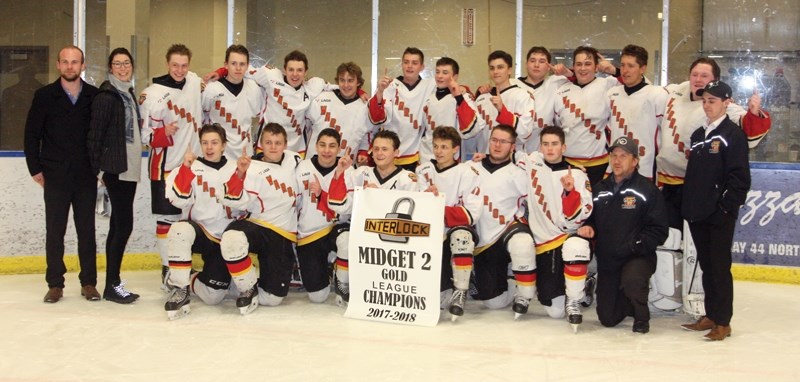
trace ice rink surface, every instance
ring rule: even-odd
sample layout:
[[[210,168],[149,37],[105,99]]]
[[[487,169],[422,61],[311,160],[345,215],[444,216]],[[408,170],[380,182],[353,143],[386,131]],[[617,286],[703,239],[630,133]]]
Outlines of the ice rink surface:
[[[469,300],[466,315],[454,323],[444,312],[437,327],[427,328],[386,324],[344,318],[332,295],[327,304],[311,304],[304,293],[292,292],[280,307],[260,307],[249,316],[240,316],[232,298],[219,306],[208,306],[193,297],[191,315],[176,321],[168,322],[163,307],[166,296],[159,290],[159,273],[153,272],[123,272],[130,290],[143,295],[136,303],[126,306],[108,302],[89,302],[80,297],[76,273],[68,273],[64,299],[54,305],[41,302],[47,288],[42,275],[0,276],[0,381],[360,381],[794,381],[800,380],[800,344],[798,286],[736,282],[732,337],[722,342],[704,342],[702,334],[684,331],[678,326],[690,320],[685,314],[654,314],[649,335],[632,334],[630,318],[614,329],[600,326],[593,308],[584,309],[584,323],[575,335],[565,320],[548,319],[537,302],[522,320],[514,322],[512,310],[490,311]]]

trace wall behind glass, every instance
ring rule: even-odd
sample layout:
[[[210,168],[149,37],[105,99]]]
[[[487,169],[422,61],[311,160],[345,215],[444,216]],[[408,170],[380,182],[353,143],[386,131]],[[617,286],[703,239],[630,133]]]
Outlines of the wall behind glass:
[[[2,12],[0,27],[0,150],[21,150],[23,146],[23,134],[25,121],[35,90],[44,85],[55,81],[59,76],[55,66],[59,49],[72,43],[73,2],[69,0],[37,0],[23,1],[1,0],[0,5]]]
[[[416,47],[422,50],[425,55],[425,64],[424,77],[432,77],[435,72],[435,63],[438,58],[445,56],[455,59],[460,65],[459,82],[475,91],[478,85],[488,83],[488,72],[487,57],[492,50],[505,50],[513,55],[514,49],[514,24],[515,6],[513,2],[499,1],[437,0],[410,0],[408,1],[380,1],[378,64],[378,75],[382,76],[386,68],[392,77],[401,75],[401,56],[406,47]],[[465,8],[474,9],[474,44],[470,46],[462,44],[462,12]]]
[[[306,54],[309,61],[308,77],[320,77],[331,83],[335,82],[336,67],[343,62],[353,61],[361,67],[366,81],[363,90],[370,92],[371,54],[372,28],[371,24],[372,0],[360,0],[343,2],[320,0],[312,0],[300,2],[273,0],[237,0],[235,3],[234,42],[246,45],[250,51],[252,63],[259,65],[268,64],[282,68],[284,56],[295,49]]]

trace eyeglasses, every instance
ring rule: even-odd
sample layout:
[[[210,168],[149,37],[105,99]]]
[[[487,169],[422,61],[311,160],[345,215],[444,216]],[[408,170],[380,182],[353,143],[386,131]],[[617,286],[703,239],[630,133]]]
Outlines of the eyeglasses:
[[[112,62],[112,66],[116,68],[126,67],[130,67],[132,65],[130,61],[126,61],[122,62]]]
[[[515,142],[506,140],[495,138],[490,138],[490,142],[493,144],[502,144],[500,145],[508,144],[512,144]]]

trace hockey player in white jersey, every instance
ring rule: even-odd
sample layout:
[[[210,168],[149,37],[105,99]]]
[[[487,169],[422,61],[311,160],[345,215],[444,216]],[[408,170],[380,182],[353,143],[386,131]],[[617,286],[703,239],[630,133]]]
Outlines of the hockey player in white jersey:
[[[254,80],[244,77],[249,64],[249,53],[246,47],[239,45],[231,45],[226,51],[225,66],[228,75],[207,85],[202,96],[204,123],[217,123],[225,128],[227,135],[227,141],[225,156],[230,160],[236,160],[244,153],[249,157],[253,155],[253,140],[251,136],[254,125],[259,125],[264,102],[264,96],[263,91]]]
[[[535,46],[530,48],[527,54],[526,68],[527,76],[511,80],[512,84],[518,85],[529,92],[535,100],[535,105],[532,117],[535,129],[542,129],[546,126],[555,125],[555,114],[556,90],[562,85],[570,81],[564,76],[573,74],[561,64],[553,65],[551,53],[544,47]],[[525,144],[525,151],[530,153],[534,152],[539,148],[540,135],[533,132]]]
[[[420,191],[445,194],[445,204],[444,219],[447,232],[443,246],[441,288],[443,301],[447,301],[446,305],[454,320],[463,315],[470,276],[473,268],[473,254],[477,239],[477,233],[473,225],[483,211],[478,187],[479,183],[478,170],[474,168],[476,163],[459,163],[453,158],[459,152],[461,140],[460,135],[455,128],[448,126],[439,126],[433,131],[432,138],[434,159],[420,165],[417,169],[418,186]]]
[[[285,56],[283,70],[267,65],[257,68],[249,66],[245,77],[255,80],[258,85],[262,87],[266,95],[264,110],[262,114],[261,128],[271,122],[277,123],[283,126],[286,130],[288,138],[288,150],[297,152],[304,156],[306,149],[306,143],[304,139],[306,112],[312,102],[326,87],[325,81],[317,76],[305,81],[308,68],[308,60],[305,54],[299,51],[295,50]],[[227,76],[227,68],[220,68],[215,72],[209,73],[206,77],[211,80]],[[256,153],[261,152],[260,148],[256,146]]]
[[[611,142],[623,136],[633,140],[639,147],[639,163],[638,170],[640,174],[649,179],[655,179],[655,158],[660,146],[661,137],[660,132],[668,95],[664,88],[648,84],[644,77],[648,60],[648,52],[642,47],[633,44],[623,47],[620,63],[620,72],[623,84],[614,87],[607,92],[611,114],[609,121],[609,133]],[[610,165],[605,174],[611,174]]]
[[[563,128],[566,135],[567,150],[564,156],[571,165],[584,168],[592,184],[602,180],[608,164],[607,139],[607,127],[611,112],[607,98],[607,91],[618,84],[616,77],[596,78],[596,71],[616,74],[617,69],[605,60],[601,61],[598,51],[594,47],[582,46],[574,50],[573,56],[575,80],[559,87],[555,107],[558,125]]]
[[[336,130],[341,136],[339,157],[349,148],[352,155],[360,155],[366,157],[369,146],[370,135],[375,127],[369,119],[367,102],[361,99],[359,95],[364,82],[362,70],[358,65],[352,62],[339,64],[336,71],[336,81],[338,89],[324,91],[313,101],[306,115],[310,128],[310,136],[307,156],[310,157],[316,154],[316,148],[314,143],[322,130],[329,128]]]
[[[402,58],[402,65],[403,75],[396,78],[389,77],[387,73],[379,80],[375,95],[369,101],[370,120],[376,125],[382,125],[383,129],[395,132],[400,140],[399,154],[395,164],[413,172],[419,162],[419,150],[420,142],[423,132],[423,109],[425,101],[435,88],[435,82],[428,78],[421,78],[420,73],[424,68],[424,53],[416,48],[410,47],[405,49]]]
[[[386,130],[380,130],[374,137],[372,147],[372,156],[376,167],[362,166],[354,169],[352,157],[348,154],[341,157],[329,185],[327,199],[328,207],[341,216],[348,216],[352,215],[353,193],[356,187],[390,189],[409,191],[417,191],[417,178],[415,174],[396,165],[396,159],[399,154],[400,140],[396,133]],[[349,285],[348,258],[347,246],[337,251],[335,270],[337,302],[342,305],[349,300]]]
[[[524,202],[527,197],[528,181],[524,170],[512,163],[511,156],[517,137],[513,127],[502,124],[492,129],[489,141],[489,154],[475,166],[479,173],[479,185],[478,194],[482,202],[480,217],[475,223],[479,238],[475,251],[474,262],[476,285],[478,290],[477,299],[482,300],[485,306],[491,309],[500,309],[506,307],[513,302],[513,310],[517,319],[527,312],[530,301],[534,296],[536,276],[535,249],[530,227],[519,220],[524,214]],[[509,262],[514,276],[516,286],[515,290],[509,290],[507,275]]]
[[[236,304],[242,314],[250,314],[258,305],[278,306],[287,295],[292,274],[294,258],[293,244],[297,241],[297,215],[296,202],[298,189],[295,177],[295,167],[300,159],[298,154],[286,150],[286,132],[280,124],[270,123],[264,127],[260,141],[264,153],[260,160],[253,160],[244,154],[237,161],[237,172],[226,182],[224,197],[220,199],[223,205],[246,211],[249,215],[247,219],[232,222],[223,233],[220,244],[222,256],[239,294]],[[253,265],[249,253],[255,253],[260,263],[257,271]]]
[[[459,65],[453,58],[443,57],[436,62],[435,80],[436,86],[435,92],[429,95],[425,102],[423,109],[424,115],[423,121],[424,129],[420,147],[420,163],[424,164],[435,158],[432,145],[433,131],[439,126],[451,126],[459,130],[471,130],[477,122],[475,105],[473,97],[468,88],[458,83]],[[457,145],[462,149],[457,153],[457,160],[475,152],[475,138]]]
[[[219,242],[226,227],[241,215],[240,211],[232,209],[221,204],[218,198],[224,191],[224,185],[236,171],[236,162],[228,161],[224,156],[226,133],[220,125],[203,125],[199,134],[203,157],[195,159],[195,155],[190,150],[186,151],[182,165],[170,174],[166,181],[166,194],[170,203],[186,212],[182,220],[173,224],[168,235],[169,271],[166,283],[172,291],[165,305],[165,309],[170,319],[180,318],[189,312],[190,292],[195,294],[206,303],[211,305],[220,304],[227,294],[231,278],[221,255]],[[204,262],[203,268],[199,273],[191,274],[192,260],[192,253],[200,253]]]
[[[534,99],[528,92],[517,85],[511,84],[510,79],[512,75],[512,56],[504,51],[494,51],[488,57],[489,73],[494,87],[487,93],[479,95],[476,100],[476,106],[478,114],[478,121],[473,129],[461,129],[462,136],[467,139],[477,135],[476,152],[486,153],[490,151],[489,139],[492,129],[499,124],[508,125],[515,129],[515,133],[517,137],[516,146],[518,151],[524,151],[524,144],[534,132],[533,115],[535,111]]]
[[[162,287],[166,291],[166,280],[168,271],[167,236],[171,225],[181,219],[181,210],[170,203],[164,193],[166,179],[172,171],[180,167],[188,148],[196,154],[200,152],[198,137],[202,117],[201,98],[201,79],[194,73],[189,71],[192,53],[184,44],[174,44],[168,50],[166,56],[168,74],[153,79],[153,83],[142,92],[139,98],[139,108],[142,121],[142,143],[150,147],[149,160],[149,177],[151,181],[151,194],[152,212],[156,218],[156,241],[162,264]]]
[[[297,183],[300,190],[298,197],[298,228],[297,257],[303,284],[311,301],[317,303],[325,302],[329,294],[329,254],[333,252],[340,258],[340,253],[348,251],[349,231],[348,217],[340,215],[328,207],[329,190],[339,158],[341,136],[331,127],[320,132],[315,143],[317,154],[300,162],[296,170]],[[346,150],[346,156],[350,157],[350,150]],[[345,303],[348,297],[345,293],[344,299]]]
[[[671,84],[667,86],[669,96],[666,102],[664,126],[661,131],[661,148],[656,159],[657,165],[657,180],[666,201],[670,227],[680,230],[683,228],[683,221],[680,214],[683,182],[690,150],[690,137],[693,131],[705,123],[706,117],[702,107],[702,98],[695,95],[697,91],[704,88],[709,82],[720,79],[720,69],[716,61],[710,58],[702,57],[694,61],[689,68],[689,80],[679,84]],[[750,98],[746,109],[739,105],[730,103],[727,109],[727,115],[744,130],[750,148],[755,147],[768,132],[771,126],[771,119],[768,113],[761,108],[761,97],[755,92]]]
[[[563,158],[563,154],[566,150],[564,130],[556,126],[547,126],[541,131],[539,151],[521,157],[519,163],[525,170],[528,176],[528,222],[536,244],[536,285],[538,298],[550,317],[563,318],[566,312],[569,322],[575,331],[582,322],[582,315],[579,304],[584,295],[584,282],[587,276],[587,265],[590,259],[590,246],[587,240],[575,235],[577,230],[591,214],[592,206],[592,195],[588,177],[579,169],[573,169]]]

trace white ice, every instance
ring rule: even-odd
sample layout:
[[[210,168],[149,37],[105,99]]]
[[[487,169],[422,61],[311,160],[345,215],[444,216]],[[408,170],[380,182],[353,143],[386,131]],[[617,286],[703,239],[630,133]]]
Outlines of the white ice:
[[[41,302],[47,288],[42,275],[0,276],[0,381],[273,381],[513,381],[800,381],[800,330],[798,326],[800,286],[736,282],[733,335],[723,342],[705,342],[701,333],[685,332],[678,326],[690,320],[683,314],[660,314],[653,317],[649,335],[632,334],[630,318],[615,328],[603,328],[597,320],[593,307],[584,310],[584,322],[578,334],[573,334],[566,321],[547,318],[536,302],[524,319],[514,322],[512,310],[488,311],[476,302],[469,302],[465,315],[454,324],[444,312],[437,327],[425,328],[376,323],[344,318],[332,295],[327,304],[310,304],[304,293],[292,292],[280,307],[260,307],[249,316],[240,316],[231,299],[218,306],[207,306],[194,297],[190,316],[170,323],[162,307],[166,297],[159,289],[159,272],[123,272],[130,290],[143,295],[135,304],[125,306],[105,301],[89,302],[80,297],[76,273],[68,274],[64,300],[52,305]]]

